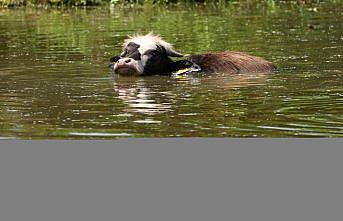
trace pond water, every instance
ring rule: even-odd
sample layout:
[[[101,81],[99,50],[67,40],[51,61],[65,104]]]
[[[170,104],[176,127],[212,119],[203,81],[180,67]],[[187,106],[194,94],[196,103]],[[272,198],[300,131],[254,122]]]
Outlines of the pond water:
[[[302,6],[290,3],[270,4],[252,4],[248,2],[221,6],[188,6],[113,8],[108,7],[60,9],[0,9],[0,137],[4,139],[110,139],[124,137],[343,137],[343,1]],[[121,52],[121,44],[126,37],[135,33],[146,33],[153,30],[183,53],[188,54],[228,50],[245,51],[274,62],[280,69],[275,73],[233,75],[196,73],[179,77],[161,76],[139,77],[125,77],[113,75],[108,68],[109,58]]]

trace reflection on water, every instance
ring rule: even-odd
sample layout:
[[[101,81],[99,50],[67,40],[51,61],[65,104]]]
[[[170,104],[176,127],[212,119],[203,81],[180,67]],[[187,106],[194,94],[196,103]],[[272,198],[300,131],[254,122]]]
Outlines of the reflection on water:
[[[127,108],[123,109],[127,113],[133,112],[151,115],[172,112],[177,100],[182,98],[178,97],[177,91],[170,90],[166,87],[164,88],[160,87],[166,82],[173,84],[180,89],[185,88],[187,91],[190,86],[195,93],[202,92],[204,88],[202,84],[206,84],[205,93],[215,90],[227,90],[259,85],[263,85],[270,73],[248,74],[229,75],[221,74],[213,74],[193,73],[191,74],[166,77],[157,77],[155,76],[142,78],[140,77],[133,77],[121,76],[113,74],[113,86],[115,93],[115,97],[127,104]],[[190,98],[191,94],[183,94],[183,96]]]
[[[0,9],[0,139],[25,138],[58,139],[136,137],[343,137],[343,35],[343,3],[339,2],[316,4],[317,12],[307,10],[306,6],[286,3],[256,5],[249,3],[230,4],[226,7],[201,7],[141,8],[110,10],[106,8],[53,10],[21,9],[12,10]],[[226,50],[244,51],[267,58],[277,64],[279,71],[275,73],[246,74],[232,75],[195,73],[183,76],[127,77],[112,75],[107,67],[109,57],[120,52],[123,39],[137,32],[145,33],[151,30],[160,34],[183,53],[187,54]]]
[[[148,86],[146,78],[129,77],[115,76],[118,78],[114,82],[113,87],[115,92],[115,96],[121,100],[129,106],[123,111],[130,112],[135,112],[149,115],[153,114],[157,114],[164,113],[169,111],[172,105],[173,101],[176,101],[175,96],[171,92],[165,91],[157,91],[152,87]]]

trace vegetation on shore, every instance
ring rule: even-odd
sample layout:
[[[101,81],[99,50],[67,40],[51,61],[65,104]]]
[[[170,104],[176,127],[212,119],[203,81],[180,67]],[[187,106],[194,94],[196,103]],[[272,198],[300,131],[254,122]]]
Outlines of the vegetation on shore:
[[[0,6],[5,7],[11,7],[30,6],[34,7],[39,6],[83,6],[98,5],[102,3],[103,2],[108,2],[111,0],[0,0]]]
[[[119,5],[131,5],[160,4],[160,5],[167,4],[190,3],[198,3],[202,4],[211,3],[239,2],[238,0],[0,0],[0,7],[11,7],[30,6],[34,7],[45,6],[91,6],[104,4]],[[300,4],[313,3],[318,3],[322,0],[290,0]],[[256,1],[263,2],[281,2],[286,0],[243,0],[247,1],[256,2]],[[338,0],[331,0],[336,1]]]

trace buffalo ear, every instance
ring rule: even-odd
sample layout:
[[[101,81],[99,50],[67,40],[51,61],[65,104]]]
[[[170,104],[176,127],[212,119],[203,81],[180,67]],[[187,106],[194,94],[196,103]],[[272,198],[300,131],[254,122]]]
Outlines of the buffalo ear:
[[[117,62],[120,58],[120,56],[115,56],[111,58],[110,61],[111,62]]]
[[[166,53],[167,56],[174,57],[183,57],[184,55],[178,52],[177,52],[171,47],[157,46],[163,49],[162,50]]]
[[[183,57],[183,54],[180,53],[171,48],[167,48],[166,52],[168,56],[175,57]]]

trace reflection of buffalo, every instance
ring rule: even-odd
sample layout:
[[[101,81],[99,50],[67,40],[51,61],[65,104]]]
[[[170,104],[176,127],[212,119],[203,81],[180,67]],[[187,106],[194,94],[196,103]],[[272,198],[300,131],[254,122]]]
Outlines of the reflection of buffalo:
[[[170,57],[183,57],[183,55],[175,51],[170,44],[164,41],[158,36],[149,34],[142,36],[136,36],[125,40],[124,45],[123,52],[118,56],[111,58],[111,63],[110,67],[115,71],[113,72],[124,75],[139,75],[168,74],[183,69],[189,68],[195,65],[205,72],[214,73],[212,72],[225,73],[270,72],[276,69],[275,65],[259,57],[254,56],[241,52],[235,52],[229,51],[214,53],[210,53],[199,55],[192,55],[187,59],[175,61],[172,61]]]
[[[115,91],[118,98],[128,105],[128,108],[124,110],[127,112],[135,112],[139,113],[148,114],[148,115],[166,112],[170,111],[171,105],[175,100],[175,96],[165,88],[157,88],[164,92],[155,91],[153,86],[149,86],[150,82],[144,79],[140,79],[128,77],[125,77],[120,79],[116,79],[113,86]]]
[[[235,89],[259,85],[264,85],[268,78],[268,74],[264,73],[257,74],[242,74],[223,76],[221,74],[209,75],[205,74],[200,76],[194,75],[176,76],[173,78],[167,78],[163,76],[158,76],[146,78],[140,78],[125,76],[113,75],[113,88],[117,98],[121,100],[126,105],[123,111],[127,113],[139,113],[149,115],[153,115],[168,112],[173,112],[177,110],[180,104],[185,105],[183,101],[188,100],[191,105],[195,104],[200,101],[193,100],[199,95],[205,94],[214,100],[225,100],[231,98],[237,94]],[[217,96],[226,96],[221,98]],[[225,93],[221,92],[225,89]],[[182,103],[177,103],[182,100]],[[208,92],[212,91],[214,94]]]

